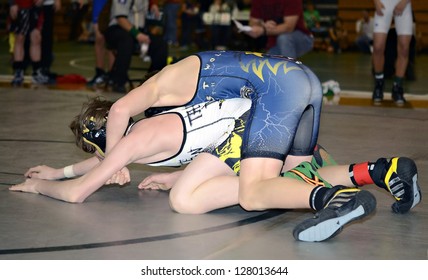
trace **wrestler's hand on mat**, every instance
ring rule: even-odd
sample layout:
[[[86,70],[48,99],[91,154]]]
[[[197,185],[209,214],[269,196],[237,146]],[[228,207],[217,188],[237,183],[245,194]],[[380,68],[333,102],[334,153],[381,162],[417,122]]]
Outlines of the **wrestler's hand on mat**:
[[[32,178],[48,180],[56,180],[64,178],[64,174],[63,169],[56,169],[45,165],[41,165],[39,166],[33,167],[28,170],[24,175],[28,178]]]
[[[10,187],[9,190],[12,191],[17,191],[30,193],[34,193],[38,194],[38,192],[36,190],[36,186],[41,182],[43,182],[43,180],[37,179],[33,179],[29,178],[31,179],[26,179],[26,181],[20,184],[15,185]]]
[[[125,167],[123,168],[114,174],[112,176],[105,184],[107,185],[110,184],[116,184],[123,185],[130,182],[130,173],[127,167]]]
[[[163,190],[165,191],[171,189],[177,180],[180,176],[182,172],[183,171],[175,171],[177,172],[165,173],[159,173],[153,174],[145,178],[138,186],[139,189],[144,189]]]

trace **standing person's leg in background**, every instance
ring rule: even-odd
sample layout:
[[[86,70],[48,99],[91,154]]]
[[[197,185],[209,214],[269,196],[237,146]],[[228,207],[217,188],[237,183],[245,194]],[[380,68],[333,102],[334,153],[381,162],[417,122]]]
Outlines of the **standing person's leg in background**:
[[[406,102],[404,96],[403,81],[405,77],[407,68],[409,61],[409,52],[412,35],[411,27],[406,30],[402,30],[405,25],[403,24],[398,24],[396,28],[397,32],[397,57],[395,67],[395,75],[392,90],[392,97],[397,106],[402,106]]]
[[[95,74],[93,78],[86,84],[89,86],[99,86],[104,85],[109,82],[109,77],[108,72],[112,69],[114,61],[114,57],[113,53],[106,48],[106,43],[104,34],[106,31],[110,19],[110,15],[111,3],[107,2],[107,0],[94,0],[92,4],[92,23],[95,36],[94,48],[95,54]],[[107,66],[106,63],[106,54],[107,56]]]
[[[408,62],[409,49],[412,33],[413,20],[411,3],[407,1],[391,0],[392,1],[374,0],[376,9],[374,20],[375,24],[373,42],[373,53],[372,57],[374,70],[375,86],[373,91],[372,100],[375,105],[380,105],[383,100],[384,82],[385,48],[387,39],[387,35],[390,28],[393,16],[398,37],[397,53],[397,59],[395,63],[396,69],[392,91],[392,97],[397,106],[401,106],[405,104],[404,92],[402,84],[405,74]]]
[[[111,71],[111,80],[113,84],[113,91],[120,93],[126,93],[127,91],[125,86],[128,80],[128,71],[131,64],[132,56],[134,49],[134,38],[126,31],[118,25],[113,25],[108,28],[105,34],[105,39],[107,43],[108,48],[115,53],[115,59]]]
[[[61,1],[57,0],[48,3],[43,5],[43,11],[44,19],[42,31],[41,53],[41,63],[42,71],[45,75],[49,77],[49,82],[55,81],[55,75],[51,73],[50,69],[54,59],[53,51],[54,31],[54,24],[55,13],[61,9]]]
[[[178,12],[180,8],[180,4],[178,2],[172,1],[167,1],[164,5],[164,12],[166,17],[165,28],[165,41],[170,45],[178,45],[177,36],[178,29],[177,26],[177,22]]]
[[[113,66],[114,62],[114,57],[113,53],[106,48],[105,43],[106,45],[105,37],[99,30],[98,23],[94,23],[93,25],[95,36],[94,48],[95,54],[95,74],[93,78],[87,83],[88,86],[101,85],[105,84],[109,79],[109,73]],[[107,56],[107,68],[105,65],[106,61],[106,54]]]

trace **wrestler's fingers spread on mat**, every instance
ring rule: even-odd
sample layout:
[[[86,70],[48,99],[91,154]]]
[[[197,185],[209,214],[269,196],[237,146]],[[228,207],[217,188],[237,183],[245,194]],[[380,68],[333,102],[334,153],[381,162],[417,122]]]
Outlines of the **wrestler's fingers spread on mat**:
[[[8,190],[15,191],[30,192],[34,193],[38,193],[35,189],[35,180],[30,179],[26,179],[26,181],[22,183],[15,185],[11,186]]]
[[[149,189],[156,190],[160,188],[159,185],[159,184],[154,183],[150,183],[146,184],[140,183],[138,187],[140,189]]]
[[[10,191],[20,191],[20,185],[22,184],[16,184],[18,185],[14,185],[10,187],[9,188]]]
[[[24,175],[26,177],[27,177],[31,178],[34,174],[35,173],[41,172],[40,171],[40,166],[35,166],[37,167],[32,167],[27,170]]]
[[[149,176],[147,177],[141,181],[141,182],[138,186],[139,189],[154,189],[154,185],[155,185],[152,179],[152,176]]]
[[[120,185],[123,185],[129,182],[128,178],[127,178],[126,174],[125,174],[122,172],[120,172],[117,177],[116,183]]]

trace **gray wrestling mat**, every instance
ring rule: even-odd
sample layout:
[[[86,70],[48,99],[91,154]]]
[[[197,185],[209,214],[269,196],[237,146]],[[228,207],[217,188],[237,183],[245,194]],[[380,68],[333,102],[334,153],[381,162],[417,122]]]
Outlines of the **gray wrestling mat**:
[[[378,205],[375,214],[362,221],[346,227],[342,233],[330,241],[319,243],[306,243],[294,241],[292,230],[297,223],[311,216],[311,212],[298,210],[282,211],[246,212],[237,206],[202,215],[180,215],[171,211],[168,204],[168,193],[155,191],[140,191],[135,187],[149,173],[168,169],[131,165],[132,183],[122,188],[114,186],[104,187],[91,196],[82,204],[69,204],[39,195],[10,192],[8,186],[24,181],[23,173],[30,167],[41,164],[57,167],[65,166],[80,160],[87,156],[75,146],[68,124],[79,111],[83,102],[96,93],[87,91],[64,91],[39,88],[35,90],[0,88],[0,118],[2,123],[0,133],[0,259],[7,260],[59,259],[70,260],[112,259],[119,260],[161,259],[202,260],[209,259],[226,260],[245,259],[322,260],[375,260],[379,259],[396,260],[426,260],[428,251],[428,209],[427,205],[428,167],[428,109],[413,109],[337,106],[324,106],[319,141],[339,163],[357,162],[399,155],[411,157],[416,161],[419,171],[419,180],[423,195],[423,201],[407,215],[397,215],[391,211],[390,206],[394,201],[386,192],[373,186],[365,187],[377,197]],[[117,99],[121,95],[107,94],[106,98]]]

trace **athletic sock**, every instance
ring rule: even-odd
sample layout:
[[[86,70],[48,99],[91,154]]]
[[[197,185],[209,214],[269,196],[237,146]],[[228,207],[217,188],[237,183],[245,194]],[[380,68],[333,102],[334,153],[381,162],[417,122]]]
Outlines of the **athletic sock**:
[[[372,175],[376,164],[372,162],[362,162],[364,163],[352,164],[349,167],[349,176],[352,182],[355,186],[361,186],[365,185],[372,184],[374,183]]]
[[[393,84],[396,86],[402,86],[403,82],[403,77],[400,77],[396,76],[395,75]]]
[[[325,205],[325,195],[328,190],[330,190],[331,189],[321,186],[317,187],[315,187],[312,191],[309,197],[309,203],[311,208],[316,211],[323,209]]]
[[[378,72],[380,73],[376,73],[375,72],[374,77],[376,81],[381,80],[383,81],[384,77],[384,73],[382,72]]]
[[[33,61],[32,63],[33,73],[36,73],[41,67],[41,62],[39,61],[35,62]]]
[[[24,69],[24,65],[23,61],[16,61],[14,62],[13,63],[13,68],[15,71],[18,70],[22,70]]]
[[[96,76],[101,76],[106,74],[106,72],[102,69],[98,67],[95,68]]]

